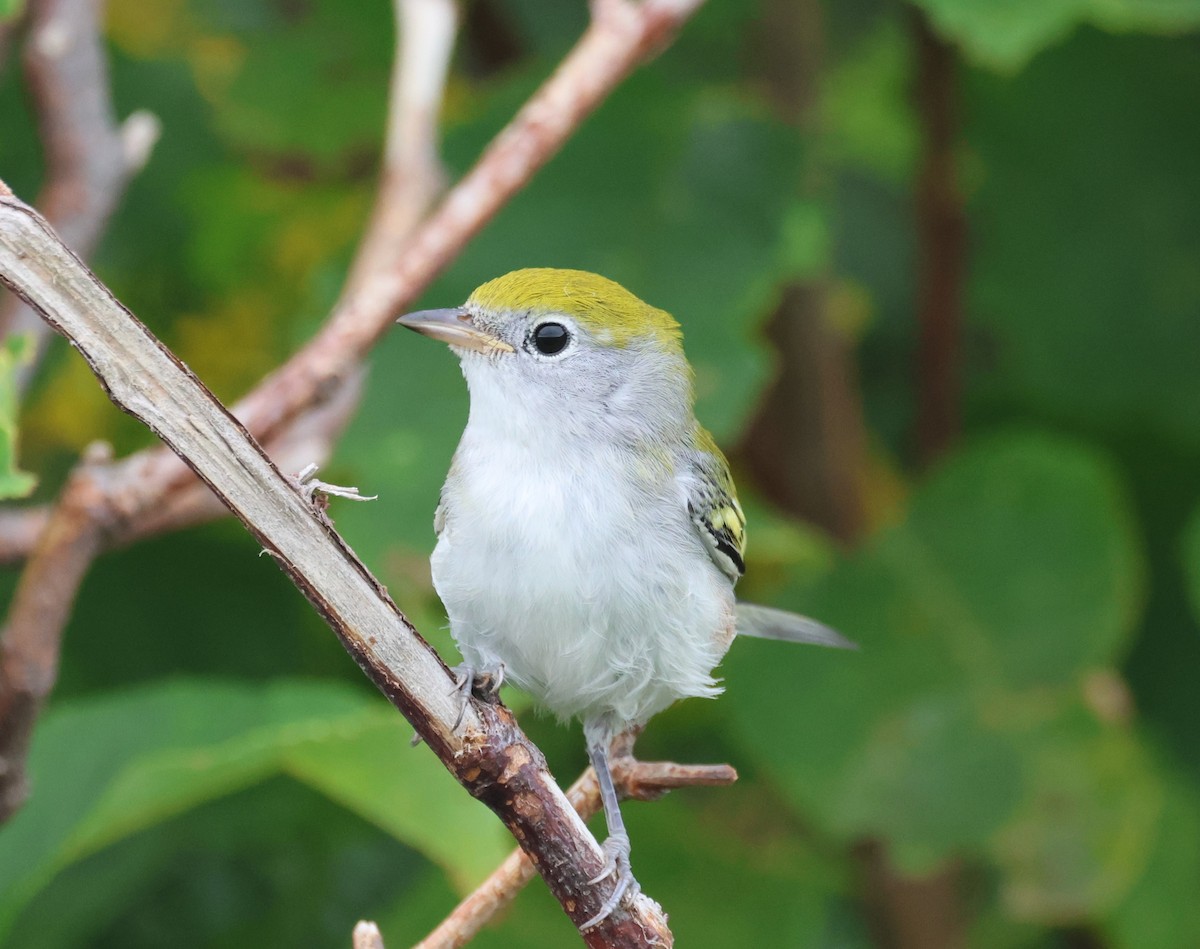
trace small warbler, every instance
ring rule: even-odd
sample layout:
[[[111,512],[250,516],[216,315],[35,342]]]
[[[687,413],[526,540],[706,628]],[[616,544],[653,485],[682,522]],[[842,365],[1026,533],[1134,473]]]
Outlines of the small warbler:
[[[586,927],[603,920],[636,884],[629,866],[630,847],[608,764],[612,739],[686,696],[716,696],[721,690],[712,673],[737,633],[835,646],[852,645],[837,633],[809,619],[779,610],[735,602],[734,585],[745,570],[745,522],[725,457],[693,414],[692,372],[682,350],[680,325],[667,313],[648,305],[613,281],[584,271],[525,268],[479,286],[462,307],[407,314],[398,324],[449,344],[461,363],[470,394],[470,414],[436,508],[432,577],[465,662],[458,670],[465,705],[473,690],[495,691],[507,677],[561,719],[581,717],[589,755],[598,778],[609,833],[604,876],[615,875],[614,891]]]

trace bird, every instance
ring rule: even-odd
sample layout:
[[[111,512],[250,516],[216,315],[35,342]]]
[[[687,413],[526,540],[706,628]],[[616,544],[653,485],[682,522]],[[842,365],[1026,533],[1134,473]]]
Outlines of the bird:
[[[612,778],[610,747],[615,736],[638,727],[683,697],[715,697],[723,690],[713,674],[736,634],[853,648],[839,633],[804,616],[735,600],[734,589],[746,566],[746,521],[725,456],[694,415],[693,372],[684,354],[680,323],[608,278],[578,270],[527,267],[479,285],[462,306],[409,313],[398,324],[447,344],[458,358],[469,392],[469,415],[433,515],[437,542],[431,558],[432,578],[464,662],[456,670],[465,708],[473,692],[491,697],[505,680],[517,684],[560,720],[581,719],[589,759],[597,776],[607,828],[604,871],[592,883],[614,877],[614,888],[584,930],[607,918],[627,894],[639,891],[630,864],[631,847]]]

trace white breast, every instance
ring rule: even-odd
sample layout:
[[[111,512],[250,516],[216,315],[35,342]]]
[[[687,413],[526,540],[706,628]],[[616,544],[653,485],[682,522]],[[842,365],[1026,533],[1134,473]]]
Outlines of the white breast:
[[[434,584],[448,611],[453,634],[469,664],[483,670],[504,663],[505,674],[560,717],[608,717],[623,723],[641,723],[682,696],[715,696],[720,690],[711,675],[732,636],[733,596],[730,581],[715,567],[690,521],[681,488],[667,467],[638,481],[630,477],[630,459],[615,448],[573,443],[569,451],[537,450],[511,437],[489,438],[468,426],[443,494],[445,523],[432,559]]]

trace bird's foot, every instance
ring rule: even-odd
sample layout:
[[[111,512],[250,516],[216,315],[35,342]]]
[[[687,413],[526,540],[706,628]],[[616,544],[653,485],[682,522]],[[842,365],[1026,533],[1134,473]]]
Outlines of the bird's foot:
[[[640,886],[632,873],[630,861],[630,840],[625,832],[609,835],[602,845],[605,861],[602,871],[588,883],[595,884],[611,876],[615,878],[615,884],[612,891],[596,914],[581,925],[581,931],[586,931],[607,919],[626,896],[634,896],[640,892]]]
[[[341,486],[325,482],[314,477],[319,469],[319,465],[311,463],[297,473],[294,480],[302,496],[310,503],[319,504],[317,494],[327,497],[334,496],[359,501],[366,501],[375,500],[378,496],[365,496],[360,494],[358,487]]]
[[[472,696],[493,704],[497,699],[505,677],[503,663],[491,669],[480,670],[464,662],[452,668],[455,675],[455,687],[450,694],[457,694],[460,699],[460,706],[453,728],[456,732],[461,724]]]

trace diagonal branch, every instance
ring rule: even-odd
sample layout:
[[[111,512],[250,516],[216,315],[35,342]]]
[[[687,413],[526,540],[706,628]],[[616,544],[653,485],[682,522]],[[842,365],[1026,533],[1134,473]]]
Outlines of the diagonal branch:
[[[453,46],[458,14],[452,0],[394,0],[397,23],[396,55],[390,92],[386,141],[381,182],[369,224],[352,263],[343,298],[387,269],[444,186],[444,175],[437,157],[437,118]],[[333,443],[353,415],[361,392],[361,371],[352,371],[322,402],[263,443],[284,470],[298,470],[309,462],[326,463]],[[158,504],[145,506],[139,518],[121,517],[103,537],[104,544],[119,546],[163,532],[185,528],[223,516],[228,512],[205,486],[189,478],[163,493]],[[49,504],[0,511],[0,564],[19,562],[33,549],[52,512]],[[46,323],[34,317],[39,328],[46,331]]]
[[[582,122],[638,63],[645,61],[663,46],[704,0],[594,0],[591,26],[559,67],[485,150],[477,163],[395,255],[388,270],[362,281],[354,294],[345,296],[319,334],[233,409],[259,440],[268,443],[307,408],[330,397],[383,333],[387,331],[395,314],[413,302],[491,218],[560,148]],[[169,495],[191,481],[186,468],[171,454],[155,447],[116,463],[111,483],[122,518],[117,527],[125,536],[142,536],[147,520],[155,520]],[[16,547],[5,546],[0,555],[17,555]]]
[[[37,548],[22,577],[0,644],[0,824],[20,806],[26,796],[25,761],[36,718],[56,679],[62,636],[78,587],[101,547],[135,540],[118,505],[120,495],[111,490],[112,474],[95,453],[72,481],[58,505],[7,512],[1,554]],[[49,183],[41,198],[74,237],[76,249],[91,247],[120,192],[130,157],[128,131],[137,125],[133,116],[122,134],[113,126],[94,4],[86,4],[94,15],[78,18],[75,0],[39,0],[27,63],[38,103],[50,166]],[[393,86],[389,127],[403,129],[410,147],[432,156],[436,139],[436,110],[452,46],[454,15],[448,0],[397,0],[398,8],[444,6],[441,17],[424,16],[407,29],[406,45],[416,48],[432,37],[436,45]],[[361,372],[351,373],[331,396],[284,428],[269,445],[273,457],[289,471],[327,459],[333,442],[355,412],[361,390]],[[428,207],[442,183],[439,175],[429,173],[430,159],[412,175],[398,176],[405,149],[390,148],[392,176],[401,179],[378,195],[376,219],[391,222],[390,228],[368,228],[358,258],[386,259],[404,236],[391,205],[404,207],[410,228]],[[204,484],[190,480],[165,496],[162,503],[148,512],[139,529],[143,534],[205,522],[228,512]],[[50,328],[15,296],[12,316],[32,319],[44,335]],[[414,111],[426,118],[414,122]]]
[[[379,275],[342,303],[315,338],[234,408],[237,415],[259,439],[268,438],[309,406],[327,395],[356,365],[389,327],[396,312],[414,301],[465,245],[562,145],[583,120],[637,63],[659,49],[701,0],[648,0],[640,5],[624,0],[597,2],[593,21],[581,40],[555,72],[489,146],[474,167],[405,246],[388,272]],[[141,453],[117,464],[120,487],[126,494],[124,508],[131,519],[146,515],[176,483],[187,478],[184,468],[168,454],[159,450]]]
[[[5,282],[16,288],[83,352],[115,401],[154,428],[251,528],[330,622],[352,655],[468,788],[496,811],[539,864],[552,890],[574,920],[585,919],[602,898],[590,882],[602,865],[598,846],[562,798],[535,746],[529,745],[504,709],[485,708],[469,717],[461,735],[449,727],[446,669],[334,533],[307,506],[236,421],[56,242],[43,221],[14,199],[1,202]],[[304,415],[353,384],[361,358],[389,325],[393,312],[417,296],[467,241],[553,154],[626,73],[665,42],[702,0],[595,0],[592,26],[556,73],[517,116],[385,273],[366,267],[319,336],[241,406],[248,422],[269,437],[281,440]],[[190,482],[181,466],[163,450],[140,454],[95,474],[103,490],[103,516],[94,517],[95,537],[136,533],[137,525],[162,517],[163,501]],[[629,915],[619,913],[584,936],[592,945],[670,944],[671,935],[652,901],[638,896]],[[371,228],[395,252],[398,227]],[[334,549],[339,569],[320,562],[322,542]],[[92,541],[76,545],[89,561]]]
[[[489,922],[507,909],[518,894],[537,874],[528,856],[517,848],[421,942],[413,949],[455,949],[466,944]],[[725,786],[737,780],[737,773],[730,765],[682,765],[670,762],[642,762],[631,758],[631,745],[619,754],[614,746],[614,780],[622,797],[652,801],[675,789],[691,786]],[[586,821],[601,810],[600,794],[594,771],[589,768],[565,793],[578,814]]]
[[[612,882],[591,883],[602,875],[603,853],[554,781],[540,752],[523,734],[504,706],[472,705],[456,728],[459,712],[452,675],[363,565],[242,426],[188,370],[126,310],[53,233],[36,212],[13,197],[0,197],[0,280],[34,308],[82,354],[114,403],[146,424],[214,491],[288,574],[328,623],[358,664],[468,791],[488,805],[504,822],[536,865],[568,916],[579,926],[602,906]],[[637,947],[671,944],[672,938],[660,909],[647,896],[628,898],[615,914],[582,935],[589,946]]]

